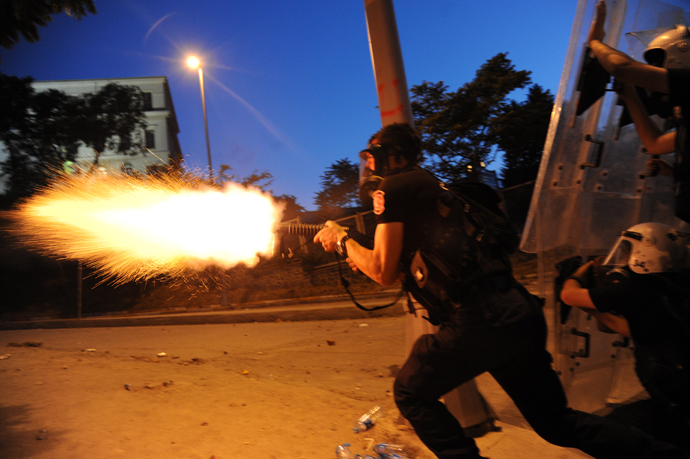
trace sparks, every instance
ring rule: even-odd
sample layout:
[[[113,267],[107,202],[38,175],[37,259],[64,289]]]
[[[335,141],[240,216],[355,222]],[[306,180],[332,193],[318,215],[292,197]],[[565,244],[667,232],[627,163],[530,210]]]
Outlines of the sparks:
[[[259,255],[271,253],[274,233],[283,209],[267,194],[232,183],[227,184],[221,189],[195,187],[179,179],[172,178],[143,180],[124,176],[78,176],[58,180],[10,212],[9,217],[17,224],[12,231],[22,243],[43,253],[63,259],[76,259],[95,269],[102,276],[120,283],[150,279],[156,277],[183,277],[191,270],[199,271],[213,265],[226,269],[242,264],[252,267],[260,260]]]

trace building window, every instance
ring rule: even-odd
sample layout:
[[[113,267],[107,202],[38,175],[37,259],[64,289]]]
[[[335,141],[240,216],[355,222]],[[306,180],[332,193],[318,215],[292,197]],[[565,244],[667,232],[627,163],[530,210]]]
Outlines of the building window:
[[[152,98],[152,93],[150,92],[145,92],[143,93],[144,97],[144,109],[145,111],[149,111],[153,109]]]
[[[145,143],[147,148],[152,150],[156,148],[154,131],[146,130],[145,135]]]

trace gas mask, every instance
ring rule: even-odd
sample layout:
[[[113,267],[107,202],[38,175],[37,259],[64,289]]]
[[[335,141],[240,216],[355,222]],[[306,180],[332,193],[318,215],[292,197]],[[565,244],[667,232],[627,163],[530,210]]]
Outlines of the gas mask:
[[[617,243],[612,249],[602,263],[595,264],[596,268],[595,275],[597,282],[606,285],[615,284],[628,281],[632,278],[632,273],[628,265],[632,248],[631,241],[622,236]]]
[[[372,195],[377,190],[385,175],[387,175],[389,169],[388,158],[389,156],[387,148],[377,143],[371,143],[368,148],[360,152],[359,181],[359,193],[362,203],[367,207],[373,207],[373,202]],[[374,170],[370,167],[373,158]]]

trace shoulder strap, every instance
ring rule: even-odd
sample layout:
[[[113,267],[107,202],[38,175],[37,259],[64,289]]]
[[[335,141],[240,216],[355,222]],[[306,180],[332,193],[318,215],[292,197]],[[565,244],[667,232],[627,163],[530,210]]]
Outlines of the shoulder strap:
[[[338,264],[339,275],[341,284],[348,294],[351,300],[357,308],[368,312],[380,310],[385,308],[395,306],[402,297],[404,293],[404,289],[402,287],[399,293],[393,301],[389,303],[383,305],[373,306],[368,308],[360,304],[355,298],[353,294],[349,289],[350,283],[344,276],[342,270],[341,261],[336,254],[336,257]]]

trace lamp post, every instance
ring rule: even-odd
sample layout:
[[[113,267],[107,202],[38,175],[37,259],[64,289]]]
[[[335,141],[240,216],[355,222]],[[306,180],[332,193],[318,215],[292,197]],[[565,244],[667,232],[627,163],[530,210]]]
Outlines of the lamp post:
[[[186,62],[188,66],[193,69],[198,69],[202,103],[204,120],[206,145],[207,151],[209,174],[209,179],[212,184],[213,182],[213,172],[211,154],[209,138],[207,118],[204,86],[203,73],[200,60],[195,56],[189,56]]]

